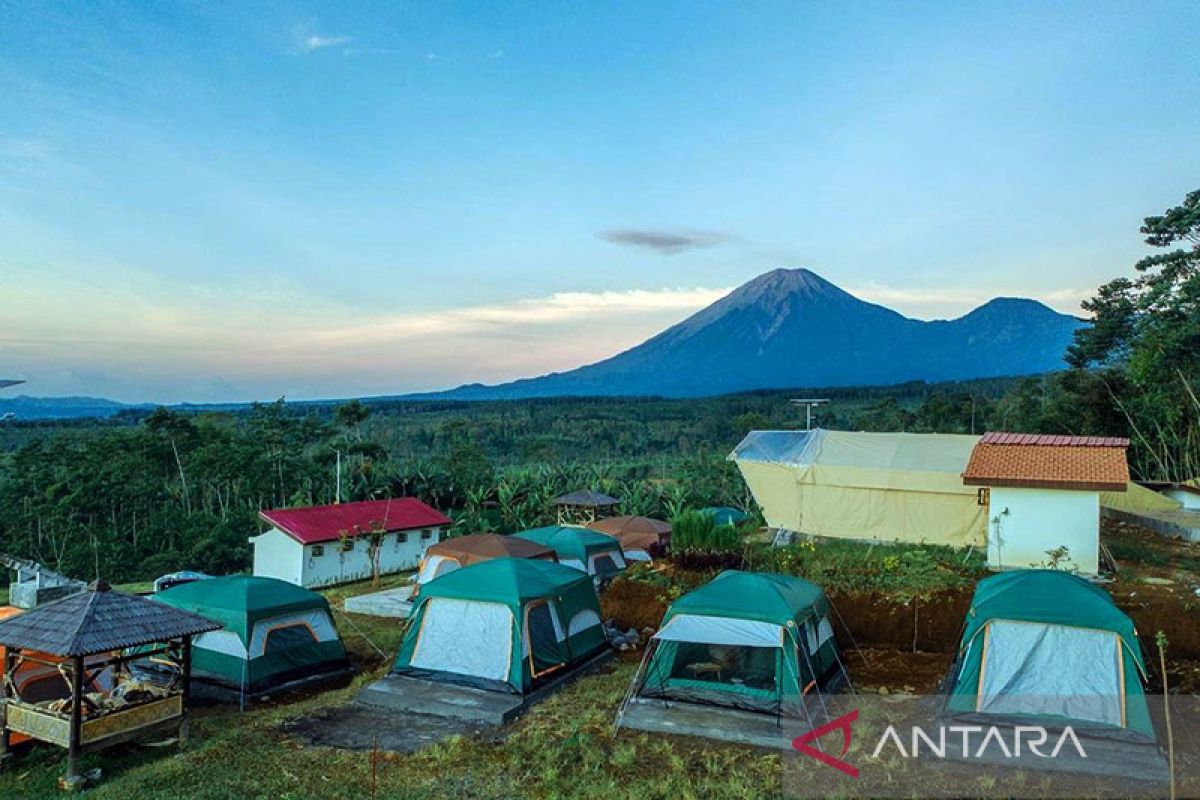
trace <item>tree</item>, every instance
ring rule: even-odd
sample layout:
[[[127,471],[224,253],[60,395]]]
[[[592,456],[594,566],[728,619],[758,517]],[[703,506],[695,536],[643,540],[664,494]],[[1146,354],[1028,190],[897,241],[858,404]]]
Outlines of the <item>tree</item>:
[[[371,416],[371,410],[359,400],[355,399],[339,405],[335,411],[335,418],[338,423],[348,430],[354,431],[356,441],[361,442],[362,438],[361,425]]]
[[[1161,215],[1146,217],[1140,230],[1149,246],[1171,250],[1146,256],[1135,264],[1136,278],[1120,277],[1104,285],[1083,306],[1094,315],[1094,324],[1077,332],[1067,360],[1076,370],[1100,368],[1099,376],[1128,381],[1127,392],[1109,384],[1110,401],[1127,420],[1143,476],[1179,480],[1200,475],[1200,189],[1187,194],[1182,204]]]

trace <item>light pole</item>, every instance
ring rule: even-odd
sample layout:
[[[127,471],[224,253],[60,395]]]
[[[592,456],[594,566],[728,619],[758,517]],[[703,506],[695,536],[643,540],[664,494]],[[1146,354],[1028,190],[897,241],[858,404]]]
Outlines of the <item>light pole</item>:
[[[827,404],[830,402],[828,398],[796,398],[789,401],[792,405],[803,405],[806,409],[806,426],[805,430],[812,430],[812,423],[813,409]]]

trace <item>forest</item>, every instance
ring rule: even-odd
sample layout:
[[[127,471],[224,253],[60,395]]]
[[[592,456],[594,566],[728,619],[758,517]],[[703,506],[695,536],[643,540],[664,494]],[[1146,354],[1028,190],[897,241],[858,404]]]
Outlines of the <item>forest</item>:
[[[624,512],[670,518],[696,505],[734,505],[754,512],[752,499],[726,455],[749,429],[803,427],[803,411],[787,402],[796,395],[830,398],[815,422],[823,427],[854,430],[969,433],[990,430],[1128,436],[1131,470],[1140,479],[1183,480],[1200,475],[1200,189],[1163,214],[1146,218],[1140,230],[1156,253],[1134,264],[1134,274],[1105,283],[1085,305],[1095,323],[1079,332],[1062,372],[1032,377],[886,387],[782,390],[688,400],[577,398],[472,403],[378,399],[337,403],[266,403],[243,410],[127,412],[104,421],[14,422],[0,424],[0,550],[37,560],[75,577],[134,582],[186,567],[220,574],[248,568],[250,538],[262,529],[256,513],[262,508],[406,495],[418,496],[454,517],[458,532],[511,531],[550,521],[552,496],[586,486],[621,497]]]

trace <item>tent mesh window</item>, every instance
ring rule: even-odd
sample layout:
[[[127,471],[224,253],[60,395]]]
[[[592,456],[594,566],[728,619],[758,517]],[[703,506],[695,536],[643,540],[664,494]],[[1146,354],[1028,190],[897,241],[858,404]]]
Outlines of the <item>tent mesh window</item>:
[[[317,643],[318,640],[311,628],[307,625],[302,623],[297,623],[274,628],[267,633],[264,644],[264,653],[271,654],[286,651],[294,648]]]
[[[620,571],[611,555],[598,555],[593,561],[595,573],[602,576],[615,575]]]
[[[668,678],[731,685],[770,691],[775,689],[777,648],[679,643]]]

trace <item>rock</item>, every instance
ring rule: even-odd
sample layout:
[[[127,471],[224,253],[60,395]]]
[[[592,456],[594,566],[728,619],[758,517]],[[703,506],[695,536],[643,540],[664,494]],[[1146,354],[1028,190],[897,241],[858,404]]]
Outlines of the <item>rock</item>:
[[[1161,586],[1167,586],[1175,584],[1174,580],[1158,577],[1148,576],[1141,579],[1142,582],[1150,585]]]
[[[878,694],[885,696],[890,693],[888,687],[882,686],[878,688]]]

